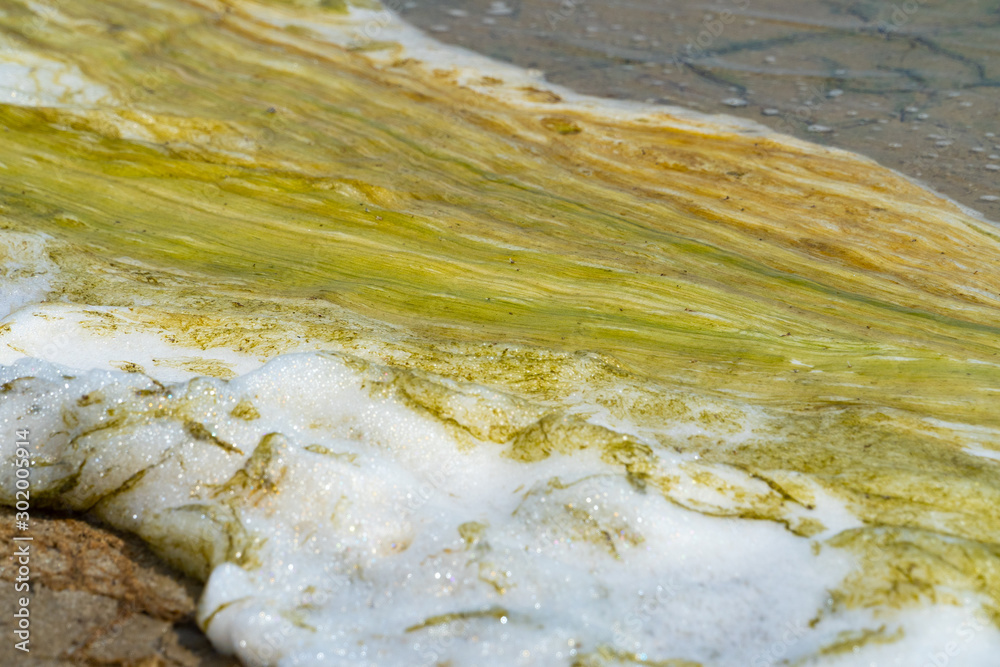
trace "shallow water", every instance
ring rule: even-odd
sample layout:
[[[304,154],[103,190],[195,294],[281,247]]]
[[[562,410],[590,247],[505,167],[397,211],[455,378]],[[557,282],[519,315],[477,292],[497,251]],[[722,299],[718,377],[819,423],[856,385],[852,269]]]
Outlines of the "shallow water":
[[[146,540],[166,559],[207,582],[199,621],[216,646],[250,664],[857,664],[916,664],[958,640],[966,664],[984,664],[1000,643],[1000,553],[996,544],[1000,289],[998,228],[864,157],[779,135],[761,126],[665,106],[599,100],[548,84],[539,75],[441,46],[376,8],[309,2],[15,3],[2,14],[0,175],[5,319],[0,326],[0,416],[31,431],[37,503],[95,515]],[[13,442],[4,441],[3,499],[15,488]]]

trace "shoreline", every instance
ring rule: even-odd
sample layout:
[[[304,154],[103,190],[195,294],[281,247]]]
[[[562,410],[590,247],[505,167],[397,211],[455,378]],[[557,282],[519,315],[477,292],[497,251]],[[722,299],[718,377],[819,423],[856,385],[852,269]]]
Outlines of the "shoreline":
[[[993,220],[1000,220],[1000,122],[994,110],[1000,107],[1000,52],[989,36],[999,20],[983,8],[962,7],[926,0],[910,13],[894,5],[848,11],[779,0],[734,0],[709,7],[679,3],[522,0],[500,3],[478,0],[460,3],[434,0],[399,4],[401,18],[440,40],[544,73],[547,80],[586,94],[677,105],[705,113],[722,113],[748,119],[797,138],[862,154]]]

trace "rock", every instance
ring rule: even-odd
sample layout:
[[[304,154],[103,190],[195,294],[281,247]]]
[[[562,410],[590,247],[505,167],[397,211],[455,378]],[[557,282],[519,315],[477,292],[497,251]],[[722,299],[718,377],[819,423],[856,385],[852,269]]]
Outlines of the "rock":
[[[0,664],[39,667],[60,667],[68,665],[119,665],[133,667],[228,667],[238,665],[235,659],[218,655],[193,622],[200,584],[167,568],[137,539],[73,517],[43,513],[33,510],[29,531],[16,534],[32,537],[30,561],[31,652],[27,655],[13,646],[14,612],[20,593],[15,591],[16,564],[9,557],[0,564],[0,632],[7,640],[0,644]],[[14,518],[11,508],[0,508],[0,539],[13,552]]]

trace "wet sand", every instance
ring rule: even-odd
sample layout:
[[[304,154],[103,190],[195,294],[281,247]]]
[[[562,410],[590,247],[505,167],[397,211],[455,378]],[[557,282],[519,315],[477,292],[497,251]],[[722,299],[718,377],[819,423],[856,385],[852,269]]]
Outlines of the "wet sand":
[[[671,0],[508,0],[420,0],[399,5],[401,16],[441,40],[520,65],[543,70],[549,80],[594,95],[652,101],[748,118],[797,137],[862,153],[923,183],[996,221],[1000,214],[1000,2],[928,0],[892,3],[838,1],[803,3],[786,0],[730,0],[714,3]]]

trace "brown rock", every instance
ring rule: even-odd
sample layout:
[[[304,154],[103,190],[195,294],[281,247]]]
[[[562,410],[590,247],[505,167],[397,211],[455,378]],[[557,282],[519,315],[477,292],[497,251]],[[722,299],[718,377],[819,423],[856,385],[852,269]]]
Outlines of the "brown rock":
[[[239,663],[216,653],[193,621],[200,584],[164,566],[138,539],[82,520],[62,515],[33,512],[29,531],[16,531],[17,536],[30,536],[30,593],[17,592],[14,588],[18,565],[10,556],[14,550],[14,516],[10,508],[0,508],[0,539],[8,555],[0,564],[0,634],[7,639],[0,644],[0,664],[51,667],[71,665],[119,665],[133,667],[228,667]],[[14,648],[14,614],[19,597],[30,597],[30,654]]]

